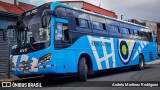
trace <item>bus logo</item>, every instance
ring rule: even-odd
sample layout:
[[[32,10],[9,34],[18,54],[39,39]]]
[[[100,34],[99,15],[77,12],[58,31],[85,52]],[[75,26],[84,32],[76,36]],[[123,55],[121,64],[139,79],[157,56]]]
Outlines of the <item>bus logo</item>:
[[[135,43],[135,41],[131,40],[126,40],[120,39],[119,42],[119,46],[118,44],[119,49],[118,50],[121,61],[125,64],[128,64],[130,60],[132,53],[134,49]]]

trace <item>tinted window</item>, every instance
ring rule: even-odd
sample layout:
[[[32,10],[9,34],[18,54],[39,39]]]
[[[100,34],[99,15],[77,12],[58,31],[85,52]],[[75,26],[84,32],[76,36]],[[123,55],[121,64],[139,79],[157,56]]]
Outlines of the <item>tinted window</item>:
[[[93,26],[93,29],[106,30],[106,28],[105,24],[104,24],[97,22],[92,22]]]
[[[119,28],[116,26],[109,26],[109,32],[119,33]]]
[[[89,27],[88,20],[82,19],[80,19],[76,18],[76,25],[79,27],[88,28]]]
[[[122,33],[125,34],[130,34],[129,29],[125,28],[122,28]]]
[[[138,35],[138,31],[137,30],[133,30],[135,36],[136,35],[137,36]]]
[[[80,25],[80,27],[84,27],[88,28],[88,21],[83,19],[79,19]]]
[[[55,32],[55,40],[61,40],[63,36],[62,29],[63,31],[63,24],[61,23],[57,23],[56,29]]]
[[[64,42],[69,41],[69,36],[68,29],[68,25],[64,23],[57,23],[56,25],[55,36],[55,40],[59,41],[63,41]]]
[[[57,17],[66,18],[66,12],[65,8],[60,7],[56,9],[56,11]]]
[[[148,32],[150,33],[147,33],[147,37],[149,41],[152,41],[152,33]]]

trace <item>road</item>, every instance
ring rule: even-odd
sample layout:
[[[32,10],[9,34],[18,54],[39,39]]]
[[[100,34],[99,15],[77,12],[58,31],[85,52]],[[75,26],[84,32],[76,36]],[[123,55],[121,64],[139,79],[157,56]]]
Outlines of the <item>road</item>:
[[[135,90],[135,88],[127,87],[98,87],[95,82],[104,83],[108,83],[104,81],[160,81],[160,64],[152,64],[150,65],[146,65],[146,68],[144,70],[140,71],[136,70],[133,68],[128,68],[117,70],[113,70],[97,72],[95,74],[93,77],[89,77],[89,78],[87,82],[80,82],[77,79],[77,77],[70,77],[57,79],[53,79],[48,81],[40,80],[40,78],[38,82],[42,82],[42,86],[45,88],[31,88],[29,89],[43,90],[41,89],[50,90],[83,90],[83,89],[86,90],[126,90],[130,89],[131,90]],[[152,89],[156,90],[160,90],[160,86],[159,88],[151,87],[153,88],[136,87],[136,90],[154,90]],[[12,88],[12,90],[15,89],[23,90],[27,90],[27,88]],[[35,80],[30,80],[27,82],[35,82]],[[86,87],[88,85],[86,84],[89,84],[90,87]],[[92,85],[94,87],[91,87]],[[81,86],[86,86],[84,87]],[[88,82],[90,83],[86,83]]]

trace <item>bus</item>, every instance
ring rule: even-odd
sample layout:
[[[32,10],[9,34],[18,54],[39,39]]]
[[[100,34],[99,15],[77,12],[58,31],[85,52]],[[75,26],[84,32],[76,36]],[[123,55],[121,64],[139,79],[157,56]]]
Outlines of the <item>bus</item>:
[[[148,27],[143,26],[120,20],[102,15],[95,13],[76,8],[57,2],[53,2],[51,3],[47,3],[33,9],[27,11],[22,14],[18,19],[16,25],[11,27],[14,27],[13,34],[13,43],[11,48],[11,52],[10,59],[12,66],[12,73],[19,77],[43,75],[50,75],[55,74],[59,75],[64,74],[74,74],[78,75],[79,79],[86,82],[88,75],[93,75],[95,71],[112,69],[116,68],[132,66],[136,66],[136,69],[143,70],[146,63],[154,61],[158,58],[157,57],[155,37],[153,37],[152,30]]]

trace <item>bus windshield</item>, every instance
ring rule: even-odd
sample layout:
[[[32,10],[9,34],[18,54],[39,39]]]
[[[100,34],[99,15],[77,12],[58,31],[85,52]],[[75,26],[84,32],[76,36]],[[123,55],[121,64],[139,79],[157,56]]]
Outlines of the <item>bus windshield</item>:
[[[34,45],[36,45],[43,44],[44,46],[47,42],[47,45],[50,41],[50,17],[48,17],[48,26],[45,28],[42,27],[41,22],[42,12],[45,10],[40,8],[38,9],[31,10],[27,12],[22,14],[18,19],[16,24],[16,28],[14,37],[12,49],[14,50],[15,49],[21,48],[32,47],[32,49],[37,46]],[[40,48],[43,49],[45,48]]]

